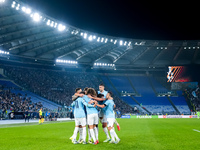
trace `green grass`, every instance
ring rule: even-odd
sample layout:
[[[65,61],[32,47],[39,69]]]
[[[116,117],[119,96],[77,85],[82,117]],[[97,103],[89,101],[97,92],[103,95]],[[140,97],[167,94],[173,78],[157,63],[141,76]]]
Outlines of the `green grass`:
[[[0,125],[0,149],[3,150],[65,150],[70,149],[77,150],[97,149],[106,150],[110,149],[137,150],[191,150],[197,150],[200,146],[199,142],[200,136],[200,132],[193,131],[193,129],[200,130],[200,120],[196,119],[117,119],[121,126],[121,131],[115,130],[121,140],[119,144],[115,145],[116,144],[101,143],[106,138],[101,127],[99,129],[99,139],[100,143],[97,145],[89,145],[91,144],[84,145],[80,144],[76,145],[72,144],[69,138],[72,134],[74,129],[74,122],[70,122],[46,123],[42,125],[38,125],[34,123],[30,124],[3,125]]]

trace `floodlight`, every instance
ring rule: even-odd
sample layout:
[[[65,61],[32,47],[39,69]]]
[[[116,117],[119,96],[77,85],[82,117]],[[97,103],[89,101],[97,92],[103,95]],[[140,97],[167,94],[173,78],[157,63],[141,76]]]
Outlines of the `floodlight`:
[[[32,13],[31,12],[31,9],[30,8],[26,8],[25,12],[28,14]]]
[[[124,43],[124,46],[126,46],[127,42],[126,40]]]
[[[87,33],[84,33],[84,37],[86,40],[87,37]]]
[[[90,41],[92,41],[93,37],[92,39],[92,35],[90,35],[88,39]]]
[[[61,31],[65,30],[66,27],[64,25],[60,24],[58,26],[58,30]]]
[[[106,37],[105,42],[106,44],[108,40],[108,39]]]
[[[54,28],[58,27],[57,26],[57,23],[55,23]]]
[[[38,13],[34,13],[33,16],[33,20],[37,22],[39,22],[41,18],[39,14]]]
[[[50,20],[48,20],[47,23],[48,27],[50,24]]]
[[[120,45],[123,45],[123,41],[121,39],[120,41]]]
[[[22,11],[26,12],[24,11],[26,11],[26,7],[23,6],[22,9]]]
[[[98,37],[97,42],[101,41],[100,40],[100,37]]]

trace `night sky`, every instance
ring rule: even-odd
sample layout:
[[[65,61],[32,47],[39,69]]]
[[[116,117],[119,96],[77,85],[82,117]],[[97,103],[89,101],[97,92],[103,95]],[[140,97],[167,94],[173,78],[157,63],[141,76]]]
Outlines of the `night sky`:
[[[190,1],[182,1],[178,3],[174,3],[173,1],[163,1],[155,2],[149,1],[119,0],[21,0],[28,4],[32,7],[50,16],[73,26],[90,31],[97,33],[113,36],[140,39],[165,40],[193,40],[200,39],[200,12],[199,5],[198,1],[194,2]]]

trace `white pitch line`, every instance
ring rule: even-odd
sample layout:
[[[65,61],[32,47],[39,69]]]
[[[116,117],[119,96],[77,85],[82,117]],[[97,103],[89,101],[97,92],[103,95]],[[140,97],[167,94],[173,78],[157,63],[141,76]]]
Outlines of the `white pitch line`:
[[[200,132],[199,130],[193,129],[193,131]]]

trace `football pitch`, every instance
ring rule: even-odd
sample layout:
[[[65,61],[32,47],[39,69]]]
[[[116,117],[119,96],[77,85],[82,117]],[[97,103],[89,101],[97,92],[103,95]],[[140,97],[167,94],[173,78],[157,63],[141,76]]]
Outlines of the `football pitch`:
[[[99,139],[100,143],[97,145],[85,144],[87,145],[79,144],[74,145],[69,139],[73,132],[74,128],[74,121],[62,122],[47,122],[42,125],[38,125],[37,123],[23,124],[0,125],[0,150],[65,150],[69,149],[78,150],[97,149],[106,150],[110,149],[137,150],[194,150],[200,149],[200,119],[172,119],[166,118],[168,119],[117,119],[121,127],[121,131],[115,130],[121,140],[119,144],[115,144],[103,143],[106,138],[100,123],[99,126]]]

